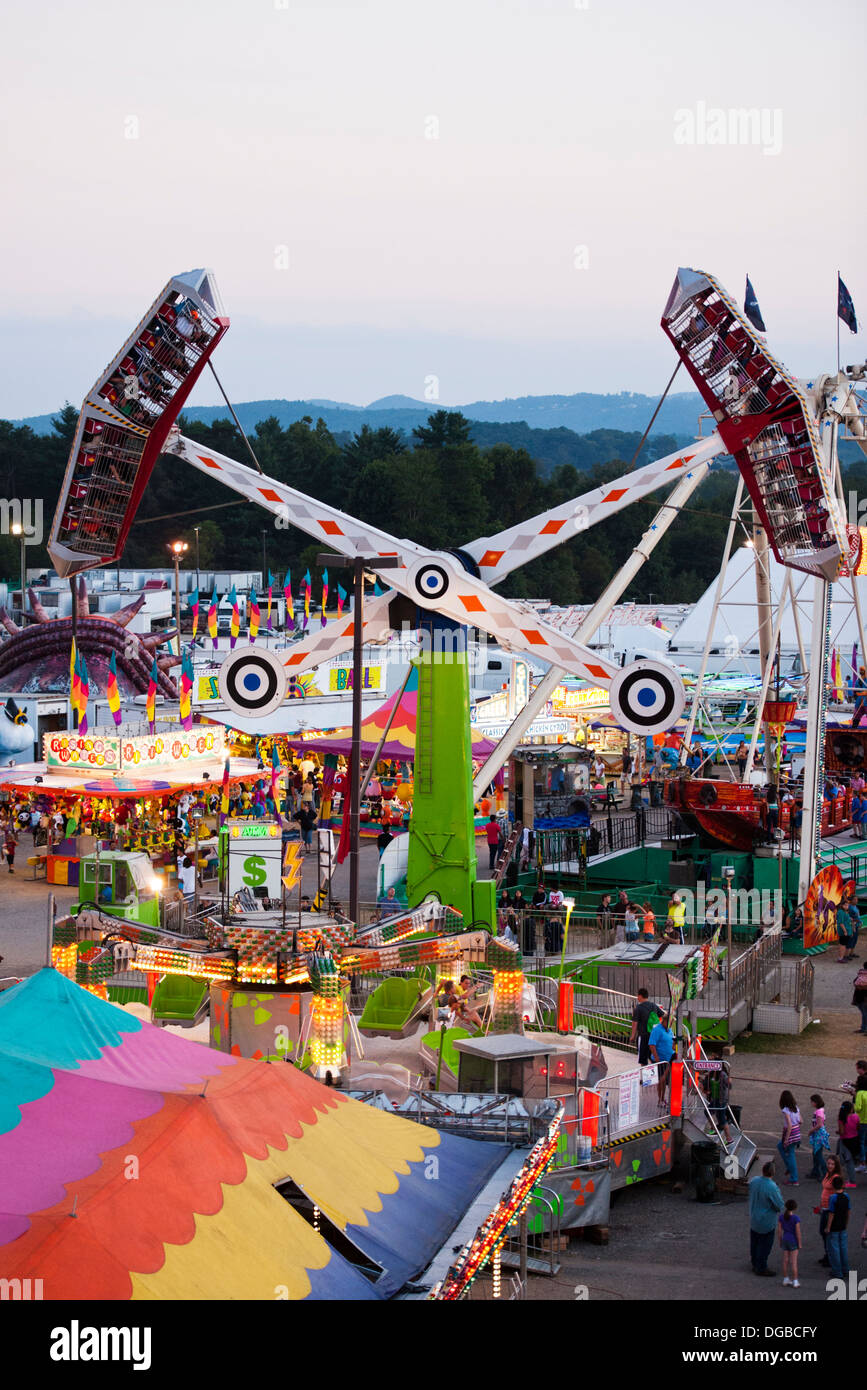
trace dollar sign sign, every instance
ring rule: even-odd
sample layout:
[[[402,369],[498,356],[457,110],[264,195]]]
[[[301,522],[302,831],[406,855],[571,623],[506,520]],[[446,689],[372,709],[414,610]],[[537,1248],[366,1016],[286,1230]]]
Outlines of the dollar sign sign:
[[[266,860],[260,856],[251,856],[244,860],[244,870],[243,881],[246,885],[254,888],[262,885],[267,881]]]

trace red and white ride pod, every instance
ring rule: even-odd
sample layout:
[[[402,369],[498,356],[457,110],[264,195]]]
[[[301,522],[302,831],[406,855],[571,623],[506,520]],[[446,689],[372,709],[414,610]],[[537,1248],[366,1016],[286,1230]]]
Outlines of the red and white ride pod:
[[[720,435],[735,459],[779,562],[832,580],[847,549],[845,522],[819,438],[817,418],[800,384],[774,356],[719,283],[711,275],[689,269],[679,269],[660,323],[715,418]]]
[[[197,269],[172,278],[87,395],[81,411],[47,548],[57,572],[63,577],[117,561],[122,554],[129,531],[149,477],[174,422],[215,347],[229,326],[212,271]]]

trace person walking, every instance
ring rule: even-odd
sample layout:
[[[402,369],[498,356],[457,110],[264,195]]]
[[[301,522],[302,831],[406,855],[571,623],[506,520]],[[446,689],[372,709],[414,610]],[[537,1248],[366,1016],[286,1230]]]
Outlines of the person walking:
[[[674,1044],[673,1033],[666,1025],[666,1014],[661,1012],[657,1024],[650,1030],[648,1045],[651,1061],[657,1064],[658,1071],[657,1092],[659,1105],[664,1104],[671,1062],[674,1054]]]
[[[656,1006],[650,1002],[647,989],[642,987],[638,989],[636,997],[637,1002],[632,1014],[632,1022],[630,1034],[630,1044],[637,1045],[639,1066],[647,1066],[650,1060],[649,1045],[649,1021],[651,1016],[655,1011]]]
[[[784,1199],[774,1178],[774,1164],[772,1160],[764,1163],[761,1175],[749,1180],[750,1249],[751,1268],[755,1274],[766,1277],[773,1277],[774,1271],[769,1269],[767,1263],[774,1244],[774,1236],[779,1216],[785,1209]]]
[[[779,1100],[779,1105],[783,1118],[783,1133],[777,1147],[782,1158],[788,1175],[785,1181],[787,1185],[799,1186],[796,1151],[801,1139],[801,1117],[794,1097],[790,1091],[784,1089]]]
[[[832,1275],[838,1278],[847,1279],[849,1271],[847,1231],[851,1205],[849,1197],[844,1188],[842,1177],[838,1176],[833,1179],[832,1190],[829,1201],[829,1215],[826,1246]]]
[[[846,1174],[846,1188],[855,1188],[855,1162],[859,1152],[859,1118],[852,1101],[844,1101],[838,1113],[838,1136],[837,1152]]]
[[[500,836],[500,828],[495,815],[491,814],[485,826],[485,831],[489,855],[489,871],[493,872],[496,867],[499,852]]]
[[[808,1139],[814,1159],[808,1177],[821,1181],[825,1176],[828,1156],[830,1151],[830,1136],[827,1129],[824,1102],[821,1095],[815,1093],[809,1097],[814,1108]]]
[[[4,845],[4,852],[8,868],[10,874],[14,873],[14,861],[17,844],[17,836],[12,821],[10,820],[5,830]]]
[[[851,1002],[854,1007],[859,1009],[861,1020],[860,1027],[854,1031],[860,1034],[867,1034],[867,966],[861,966],[853,982],[853,994]]]
[[[801,1248],[800,1218],[796,1215],[797,1203],[793,1198],[786,1201],[784,1210],[778,1220],[780,1245],[782,1252],[783,1286],[799,1287],[798,1272],[798,1253]]]
[[[829,1154],[826,1160],[826,1174],[822,1182],[819,1212],[819,1234],[823,1241],[824,1253],[818,1263],[826,1267],[830,1265],[830,1261],[827,1247],[827,1228],[829,1220],[829,1205],[832,1192],[834,1179],[842,1176],[842,1166],[839,1157]]]
[[[738,764],[739,776],[741,781],[743,781],[748,755],[748,748],[743,738],[738,745],[735,755]]]
[[[858,1160],[855,1165],[855,1172],[867,1172],[867,1078],[859,1076],[853,1101],[853,1106],[859,1122],[858,1135]]]

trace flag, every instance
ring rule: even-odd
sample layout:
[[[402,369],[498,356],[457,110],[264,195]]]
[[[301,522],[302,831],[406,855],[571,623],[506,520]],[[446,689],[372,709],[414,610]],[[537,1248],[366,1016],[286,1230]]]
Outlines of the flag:
[[[285,609],[285,625],[286,629],[294,629],[295,625],[294,618],[294,610],[291,586],[291,574],[287,571],[284,587]]]
[[[118,685],[116,659],[116,654],[112,650],[109,666],[109,677],[107,687],[107,700],[115,723],[118,728],[122,722],[121,707],[121,699]]]
[[[154,658],[150,674],[146,702],[146,713],[150,728],[150,732],[153,736],[155,730],[156,704],[156,698],[158,682],[158,670],[156,658]]]
[[[342,615],[343,606],[347,596],[347,593],[338,582],[337,591],[337,600],[338,618]]]
[[[258,634],[260,623],[260,609],[256,593],[255,588],[251,587],[249,606],[249,632],[251,644],[254,643]]]
[[[836,674],[835,685],[835,698],[837,702],[842,702],[844,698],[844,692],[842,674],[842,659],[835,649]]]
[[[746,279],[744,306],[744,313],[754,328],[761,333],[766,333],[766,329],[756,295],[748,275]]]
[[[214,650],[217,650],[218,628],[218,605],[216,585],[215,584],[209,605],[207,617],[208,632],[212,640]]]
[[[76,714],[78,710],[80,694],[80,678],[76,645],[74,637],[72,641],[70,660],[70,702],[73,713]]]
[[[326,568],[323,572],[322,610],[321,615],[321,626],[325,626],[327,621],[326,614],[327,601],[329,589],[328,572]]]
[[[853,300],[838,271],[838,306],[837,310],[838,316],[849,328],[854,335],[858,332],[858,327]]]
[[[224,770],[222,780],[222,786],[221,803],[220,810],[223,823],[229,814],[229,760],[227,759],[224,765]]]
[[[303,630],[307,629],[310,613],[310,601],[312,593],[311,580],[309,570],[306,570],[304,578],[304,613]]]
[[[180,687],[180,715],[183,726],[187,733],[192,729],[192,707],[191,696],[194,680],[192,660],[189,648],[183,654]]]
[[[232,608],[230,628],[230,648],[233,649],[240,630],[240,613],[238,599],[234,584],[230,594],[231,609]]]
[[[273,576],[268,569],[267,580],[267,610],[266,625],[269,632],[272,630],[272,620],[271,616],[272,604],[272,593],[274,582]]]
[[[87,712],[89,693],[89,676],[83,653],[79,658],[80,683],[79,706],[79,734],[82,736],[86,735],[88,729]]]
[[[278,786],[278,779],[281,769],[281,765],[278,751],[275,743],[272,747],[271,762],[272,760],[271,775],[271,796],[273,800],[275,809],[275,814],[278,824],[282,825],[282,821],[280,811],[280,802]]]
[[[199,613],[199,592],[197,587],[193,592],[190,599],[190,605],[192,613],[192,641],[195,641],[197,633]]]

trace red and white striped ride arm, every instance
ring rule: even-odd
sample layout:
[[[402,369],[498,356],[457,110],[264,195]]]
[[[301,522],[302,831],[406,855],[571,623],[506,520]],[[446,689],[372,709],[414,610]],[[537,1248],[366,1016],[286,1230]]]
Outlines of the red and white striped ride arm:
[[[370,569],[376,571],[375,555],[402,558],[403,566],[382,571],[383,582],[425,608],[433,610],[461,624],[481,628],[509,650],[530,653],[605,688],[621,668],[540,620],[532,610],[498,595],[484,582],[467,573],[453,555],[432,551],[407,540],[399,540],[332,507],[320,503],[288,485],[262,475],[244,465],[181,436],[175,451],[201,471],[220,479],[224,484],[349,557],[362,553],[371,557]]]
[[[349,613],[336,620],[330,620],[324,628],[320,627],[302,640],[294,643],[288,651],[276,653],[283,664],[289,677],[293,677],[351,649],[353,645],[355,626],[353,613]],[[366,598],[364,604],[364,617],[362,629],[364,642],[384,642],[390,634],[389,607],[394,595],[386,593],[372,599]]]
[[[668,483],[674,484],[689,473],[692,468],[728,451],[718,432],[707,438],[603,485],[495,535],[478,539],[461,548],[478,563],[481,576],[488,584],[495,584],[516,568],[527,563],[574,536],[605,520],[618,511]]]

